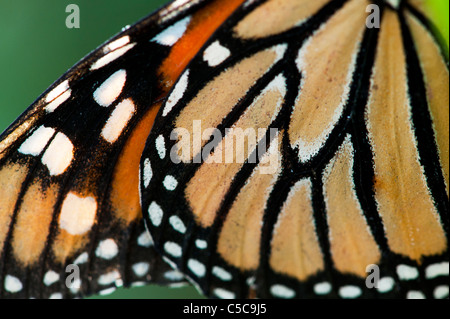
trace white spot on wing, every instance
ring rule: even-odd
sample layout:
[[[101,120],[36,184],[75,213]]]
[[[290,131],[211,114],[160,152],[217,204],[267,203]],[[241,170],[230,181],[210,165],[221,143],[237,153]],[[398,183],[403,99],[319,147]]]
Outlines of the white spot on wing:
[[[143,179],[144,187],[147,188],[153,176],[153,172],[151,166],[150,160],[147,157],[144,161],[143,174]]]
[[[295,297],[295,291],[283,285],[275,284],[277,285],[272,285],[270,289],[271,294],[276,297],[286,299],[290,299]]]
[[[408,291],[406,298],[409,299],[426,299],[424,293],[420,291],[412,290],[410,291]]]
[[[183,234],[186,232],[186,227],[183,222],[178,216],[174,215],[169,218],[169,222],[173,228],[175,230]]]
[[[43,126],[41,126],[33,132],[32,135],[27,138],[22,144],[18,150],[21,154],[30,155],[36,156],[40,154],[56,131],[52,128],[48,128]]]
[[[189,2],[191,0],[175,0],[174,2],[170,4],[170,6],[176,8],[174,7],[179,7]]]
[[[206,272],[206,268],[202,263],[195,259],[189,259],[187,265],[190,270],[198,277],[202,277],[204,276]]]
[[[95,253],[97,257],[99,257],[103,259],[110,260],[116,256],[117,256],[118,252],[118,247],[116,243],[113,239],[106,239],[102,241],[101,241],[98,246]]]
[[[432,279],[439,276],[448,276],[449,274],[449,262],[441,262],[443,263],[438,263],[430,265],[426,268],[425,273],[427,279]]]
[[[182,254],[182,249],[177,243],[171,242],[167,242],[164,244],[164,248],[165,252],[174,257],[180,257]]]
[[[207,62],[210,67],[214,67],[220,64],[228,58],[231,54],[230,50],[227,48],[221,45],[219,41],[215,41],[204,51],[203,56],[204,61]]]
[[[60,275],[54,271],[50,270],[49,271],[48,270],[44,276],[43,281],[43,283],[47,286],[49,286],[58,281],[59,281],[60,277]]]
[[[56,87],[51,91],[47,94],[45,101],[46,102],[48,103],[52,101],[58,97],[62,94],[69,89],[69,81],[67,80],[65,80]]]
[[[180,78],[176,84],[165,105],[163,111],[162,116],[166,116],[178,102],[183,96],[187,88],[189,76],[189,70],[186,70]]]
[[[148,211],[150,219],[153,225],[157,227],[160,226],[162,220],[163,214],[163,212],[161,208],[156,202],[152,202],[149,207]]]
[[[236,295],[232,292],[229,291],[222,288],[215,288],[213,292],[216,296],[222,299],[235,299],[236,297]]]
[[[351,299],[358,298],[362,293],[361,289],[360,288],[356,286],[348,285],[349,286],[344,286],[339,289],[339,293],[338,291],[340,297],[346,299]]]
[[[178,184],[177,180],[172,176],[171,175],[167,175],[164,180],[163,183],[164,187],[168,190],[171,191],[175,190]]]
[[[414,267],[402,264],[397,266],[397,273],[401,281],[402,280],[412,280],[418,278],[419,274],[418,269]]]
[[[184,275],[180,272],[176,270],[171,270],[164,273],[164,277],[169,280],[176,281],[178,281],[184,279]]]
[[[153,241],[150,235],[147,231],[145,231],[138,237],[137,242],[139,246],[145,247],[147,248],[152,246],[153,245]]]
[[[98,283],[101,285],[108,285],[120,280],[121,277],[119,272],[116,270],[114,270],[110,272],[100,276],[98,279]],[[117,285],[120,286],[120,285],[121,284]]]
[[[113,292],[117,290],[117,288],[115,287],[109,287],[111,288],[104,289],[100,291],[99,290],[99,294],[103,296],[106,295],[112,294]]]
[[[141,277],[145,276],[148,272],[150,268],[150,266],[148,262],[139,262],[141,263],[137,263],[132,266],[133,272],[137,275],[135,276]]]
[[[100,85],[96,90],[93,95],[95,101],[100,105],[106,107],[112,104],[118,97],[121,93],[125,84],[126,80],[126,71],[122,69],[117,71],[113,74]]]
[[[200,0],[175,0],[166,7],[167,8],[162,9],[161,14],[161,18],[160,22],[163,23],[172,19],[178,16],[181,12],[185,12],[187,9],[200,2]]]
[[[74,147],[71,141],[65,134],[58,132],[46,150],[41,160],[42,164],[46,165],[51,175],[56,176],[64,173],[71,163],[73,158],[73,153]]]
[[[124,36],[112,42],[105,46],[104,52],[107,53],[111,51],[113,51],[126,45],[130,42],[130,39],[128,35],[126,36]]]
[[[63,297],[62,293],[54,293],[50,295],[49,298],[50,299],[62,299]]]
[[[62,205],[59,221],[60,228],[65,230],[72,235],[81,235],[90,230],[94,223],[97,209],[97,201],[92,197],[81,197],[71,192],[67,194],[67,195]],[[84,259],[77,258],[78,263]],[[87,259],[87,253],[86,255],[86,261]]]
[[[126,99],[119,103],[111,114],[105,125],[102,130],[101,134],[104,139],[110,143],[114,143],[118,139],[135,112],[135,105],[131,99]]]
[[[437,299],[441,299],[448,298],[449,294],[449,286],[447,285],[443,285],[436,287],[433,293],[434,298]]]
[[[378,288],[377,288],[379,292],[384,293],[391,291],[393,289],[395,282],[393,278],[389,277],[383,277],[385,278],[381,278],[378,283]]]
[[[160,135],[156,138],[155,142],[156,146],[156,149],[160,158],[163,159],[165,158],[166,154],[165,141],[163,136],[161,135]]]
[[[205,240],[197,239],[195,242],[196,247],[199,249],[206,249],[207,247],[208,246],[206,241]]]
[[[116,60],[122,56],[132,48],[135,46],[135,43],[132,43],[108,53],[100,58],[95,62],[92,65],[90,69],[92,70],[96,70],[101,68],[106,65]]]
[[[84,252],[81,254],[75,259],[74,264],[83,264],[87,262],[89,256],[87,252]]]
[[[5,290],[11,293],[16,293],[22,290],[23,286],[20,280],[16,277],[10,275],[6,275],[4,281],[4,286]]]
[[[216,276],[218,278],[224,281],[229,281],[232,279],[232,275],[229,272],[222,268],[217,266],[214,266],[212,269],[212,274]]]
[[[171,46],[177,42],[183,35],[185,32],[190,21],[191,17],[187,17],[179,21],[173,25],[167,28],[159,34],[151,40],[165,46]]]
[[[322,283],[317,283],[314,287],[314,292],[318,295],[325,295],[330,293],[332,288],[331,284],[328,282],[320,282]]]
[[[48,112],[52,112],[56,110],[60,105],[70,98],[71,94],[71,90],[69,89],[56,98],[47,105],[46,104],[45,110]]]

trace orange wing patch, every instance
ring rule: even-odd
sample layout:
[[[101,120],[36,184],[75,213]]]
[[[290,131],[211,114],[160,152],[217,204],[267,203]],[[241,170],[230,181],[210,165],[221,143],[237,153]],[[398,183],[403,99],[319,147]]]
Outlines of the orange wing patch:
[[[449,189],[449,97],[449,74],[447,66],[441,56],[440,49],[434,40],[419,22],[411,15],[407,13],[407,17],[421,62],[424,74],[428,101],[433,122],[434,129],[445,179],[447,186],[447,196]]]
[[[26,266],[30,265],[39,260],[39,258],[44,250],[53,215],[54,207],[56,203],[58,192],[58,186],[53,184],[44,190],[39,180],[34,180],[24,195],[17,214],[12,240],[13,253],[16,259]],[[37,200],[40,205],[35,205]]]
[[[134,129],[127,141],[121,154],[118,160],[113,179],[110,197],[113,211],[117,217],[127,225],[134,221],[142,218],[141,208],[139,194],[139,170],[140,158],[142,153],[148,136],[153,125],[154,120],[162,103],[158,103],[150,108]]]
[[[203,128],[214,128],[218,126],[223,119],[236,105],[245,95],[256,80],[266,73],[281,57],[284,51],[282,45],[277,47],[260,52],[250,57],[239,62],[239,63],[223,72],[204,87],[190,103],[185,107],[176,120],[176,128],[180,128],[188,130],[189,134],[193,137],[194,131],[193,124],[195,120],[202,119],[201,124]],[[189,162],[201,151],[200,146],[204,146],[207,141],[205,140],[198,147],[189,152],[182,152],[179,157],[182,162]],[[190,146],[185,144],[190,140],[183,139],[176,145],[184,150],[190,150]]]
[[[350,2],[332,17],[324,27],[319,30],[305,46],[301,49],[297,60],[297,64],[303,76],[298,98],[293,112],[289,129],[289,135],[292,146],[299,148],[299,157],[301,161],[307,161],[318,152],[341,116],[348,97],[350,84],[355,67],[355,60],[365,27],[365,1],[354,0]]]
[[[4,242],[6,239],[17,201],[20,194],[22,185],[29,171],[29,166],[16,163],[9,163],[0,168],[0,197],[1,201],[0,210],[0,250],[3,249]]]
[[[273,118],[277,115],[284,100],[285,90],[285,81],[283,77],[279,75],[272,83],[267,86],[267,90],[262,93],[239,119],[233,126],[233,131],[225,136],[221,143],[210,157],[215,158],[219,154],[219,163],[209,163],[202,165],[188,184],[186,188],[186,197],[199,224],[203,227],[208,227],[213,223],[224,196],[227,192],[236,174],[256,147],[259,129],[267,130]],[[239,143],[239,135],[244,141]],[[233,154],[228,159],[226,158],[227,154]]]
[[[146,114],[133,131],[125,146],[123,152],[120,157],[116,168],[112,185],[111,200],[113,210],[118,218],[128,224],[132,221],[142,217],[141,213],[139,194],[139,181],[138,177],[140,156],[142,152],[156,116],[162,103],[159,103],[149,108]],[[174,44],[169,55],[162,64],[159,71],[163,78],[165,83],[162,88],[165,93],[169,92],[181,73],[211,35],[239,5],[243,3],[243,0],[233,0],[225,2],[219,1],[215,1],[194,14],[184,35]]]
[[[69,233],[63,229],[59,229],[55,240],[52,246],[52,251],[54,255],[57,262],[61,264],[64,264],[68,258],[72,258],[75,254],[84,248],[87,244],[89,240],[89,237],[85,235],[73,235]]]
[[[227,216],[222,229],[219,235],[218,247],[218,251],[228,263],[243,270],[255,270],[259,265],[261,231],[266,202],[280,173],[281,163],[280,141],[283,135],[281,132],[262,159],[262,162],[270,162],[275,163],[272,174],[265,174],[263,168],[265,166],[260,163],[256,168],[246,184],[242,189],[236,198]],[[275,158],[275,161],[271,161],[269,157]]]
[[[194,14],[185,34],[173,47],[169,56],[165,59],[158,72],[163,75],[165,86],[169,88],[173,86],[174,82],[201,48],[204,44],[217,29],[245,0],[226,0],[228,1],[215,0]]]
[[[366,269],[367,265],[376,264],[380,261],[381,255],[380,251],[372,235],[359,203],[355,190],[353,179],[353,147],[350,141],[349,136],[341,147],[337,154],[327,167],[327,171],[323,178],[324,182],[324,193],[326,200],[327,213],[329,228],[329,234],[331,246],[331,252],[336,269],[343,273],[350,273],[364,278],[367,276]]]
[[[377,53],[369,103],[366,115],[370,138],[374,153],[375,173],[375,194],[380,214],[383,220],[389,245],[392,251],[409,257],[420,262],[422,257],[442,253],[447,249],[447,240],[438,215],[423,175],[423,169],[420,164],[414,135],[410,121],[410,106],[407,96],[405,55],[402,47],[397,44],[402,42],[399,21],[394,11],[387,11],[385,15],[381,29],[379,48]]]
[[[316,232],[313,215],[313,209],[311,201],[311,183],[309,179],[305,179],[298,182],[292,187],[286,201],[281,210],[273,232],[273,236],[271,244],[270,266],[277,272],[292,276],[302,281],[324,269],[325,265]]]
[[[305,0],[271,0],[264,3],[245,17],[234,29],[237,36],[245,39],[254,38],[261,38],[281,33],[301,24],[304,20],[313,15],[331,0],[317,0],[313,1]]]

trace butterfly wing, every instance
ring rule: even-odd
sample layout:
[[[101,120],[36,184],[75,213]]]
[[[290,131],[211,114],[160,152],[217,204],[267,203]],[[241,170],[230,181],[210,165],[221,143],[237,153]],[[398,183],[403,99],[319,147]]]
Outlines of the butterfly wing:
[[[186,61],[181,61],[176,65],[170,63],[172,47],[182,36],[189,23],[191,12],[199,10],[208,1],[190,1],[170,4],[119,34],[90,54],[70,70],[29,107],[0,137],[0,283],[0,296],[9,298],[16,297],[52,298],[81,296],[103,291],[107,292],[116,286],[147,283],[147,282],[167,284],[183,282],[183,276],[171,268],[156,254],[150,237],[143,223],[139,197],[139,176],[138,171],[140,155],[158,109]],[[166,62],[170,75],[160,66]]]
[[[366,27],[367,3],[363,1],[285,1],[270,0],[246,2],[214,34],[185,70],[158,114],[141,159],[141,188],[144,217],[158,250],[208,296],[224,298],[261,297],[399,298],[448,297],[448,66],[422,15],[404,2],[397,8],[379,2],[382,16],[380,29]]]

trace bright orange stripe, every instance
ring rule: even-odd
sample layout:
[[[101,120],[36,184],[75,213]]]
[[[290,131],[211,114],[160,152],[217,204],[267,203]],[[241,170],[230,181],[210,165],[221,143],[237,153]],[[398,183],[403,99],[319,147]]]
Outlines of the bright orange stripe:
[[[153,125],[154,120],[162,103],[158,103],[150,108],[132,133],[123,150],[116,167],[114,177],[111,196],[112,208],[120,219],[127,223],[142,217],[139,201],[139,183],[138,176],[140,158],[148,136]],[[169,55],[162,64],[159,70],[160,76],[162,76],[165,83],[164,92],[160,98],[163,98],[181,74],[188,64],[201,48],[208,39],[217,29],[234,11],[245,0],[216,0],[203,8],[193,15],[191,21],[185,34],[173,47]]]
[[[162,103],[158,103],[150,108],[137,125],[126,143],[117,163],[113,179],[111,197],[112,209],[118,218],[127,224],[142,217],[141,211],[139,193],[139,167],[141,155],[144,149],[146,141],[154,122],[156,116]]]
[[[185,34],[173,47],[169,55],[164,61],[160,67],[159,72],[164,78],[166,87],[171,87],[182,72],[208,39],[227,18],[233,13],[236,8],[244,2],[244,0],[216,0],[211,3],[200,10],[193,16]]]

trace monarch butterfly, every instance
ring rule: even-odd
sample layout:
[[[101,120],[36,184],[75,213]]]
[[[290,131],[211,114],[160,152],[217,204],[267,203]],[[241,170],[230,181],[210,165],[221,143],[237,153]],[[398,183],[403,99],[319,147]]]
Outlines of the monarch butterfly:
[[[377,2],[382,12],[381,29],[367,29],[364,24],[368,2],[357,0],[339,1],[178,1],[122,33],[87,57],[53,85],[0,138],[0,176],[2,205],[0,225],[4,227],[1,266],[2,296],[71,296],[80,293],[89,293],[124,280],[126,284],[137,279],[132,266],[150,262],[151,280],[166,282],[165,274],[185,275],[210,297],[447,297],[448,285],[448,68],[416,2]],[[183,132],[194,133],[195,120],[227,139],[227,127],[277,129],[233,156],[231,163],[220,162],[219,150],[227,151],[226,142],[207,136],[194,146],[181,137]],[[84,279],[94,275],[94,280],[82,282],[81,291],[73,291],[53,279],[63,275],[63,264],[75,262],[81,256],[87,256],[89,268],[81,268]],[[158,253],[182,273],[173,273],[149,247],[139,253],[133,250],[144,233],[138,221],[140,206]],[[378,290],[364,287],[367,265],[378,264],[382,275]],[[261,175],[265,158],[273,161],[275,170]],[[84,216],[84,223],[74,220],[74,207]],[[263,141],[269,146],[259,154],[254,152]],[[244,162],[233,161],[242,154]],[[265,16],[267,24],[257,24]],[[385,106],[388,117],[379,110]],[[197,153],[205,157],[197,162]]]
[[[24,111],[23,105],[28,105],[52,82],[79,59],[106,39],[127,25],[137,20],[167,2],[162,0],[145,3],[133,1],[126,4],[120,1],[110,1],[108,9],[103,8],[101,1],[93,3],[78,1],[81,15],[81,29],[68,29],[65,25],[65,20],[68,14],[65,10],[67,3],[63,3],[56,5],[44,2],[38,4],[12,5],[6,10],[0,10],[0,35],[5,42],[14,30],[14,39],[4,43],[0,57],[0,67],[2,71],[0,78],[1,91],[0,98],[0,134],[16,118]],[[122,298],[178,298],[182,297],[197,298],[202,297],[193,287],[184,285],[176,289],[156,285],[142,286],[134,284],[128,289],[118,288],[114,293],[105,295],[94,294],[93,298]],[[109,287],[102,287],[102,294],[108,292]]]

